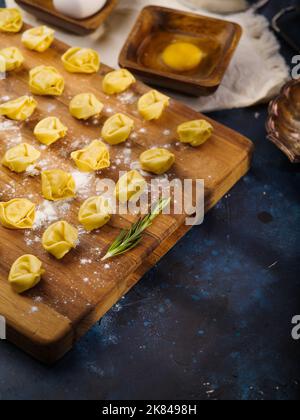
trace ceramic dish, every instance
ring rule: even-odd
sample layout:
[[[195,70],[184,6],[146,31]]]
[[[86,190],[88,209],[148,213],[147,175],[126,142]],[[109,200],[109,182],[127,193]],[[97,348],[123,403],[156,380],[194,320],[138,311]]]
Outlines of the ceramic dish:
[[[16,0],[16,3],[24,9],[38,18],[44,21],[73,33],[80,35],[86,35],[91,33],[98,29],[103,22],[107,19],[117,5],[117,0],[108,0],[105,6],[97,13],[90,17],[79,20],[64,15],[58,12],[54,7],[52,0]]]

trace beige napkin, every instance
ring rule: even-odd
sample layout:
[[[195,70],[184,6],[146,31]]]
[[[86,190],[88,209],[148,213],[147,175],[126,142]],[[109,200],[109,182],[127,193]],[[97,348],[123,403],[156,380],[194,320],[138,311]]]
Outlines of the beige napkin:
[[[178,98],[198,111],[207,111],[245,107],[261,102],[266,102],[276,95],[289,76],[289,70],[279,52],[279,44],[275,36],[270,30],[268,21],[261,15],[255,14],[251,11],[229,16],[225,18],[239,23],[245,29],[242,39],[219,90],[213,96],[201,98],[191,98],[187,96],[170,92],[171,96]],[[100,52],[102,61],[113,67],[118,67],[118,55],[129,33],[140,10],[146,5],[153,4],[185,10],[190,10],[177,0],[120,0],[119,5],[103,27],[90,36],[82,37],[66,33],[61,30],[57,29],[57,37],[72,45],[94,48]],[[34,25],[39,23],[33,16],[25,14],[25,20]],[[8,7],[16,6],[14,0],[7,0]],[[199,10],[203,15],[208,13]]]

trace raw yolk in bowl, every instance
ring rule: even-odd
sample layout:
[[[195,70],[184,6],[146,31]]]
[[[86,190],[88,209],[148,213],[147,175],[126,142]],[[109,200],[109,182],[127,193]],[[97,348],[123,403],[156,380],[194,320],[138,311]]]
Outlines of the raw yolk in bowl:
[[[199,47],[191,43],[183,42],[179,42],[168,45],[163,52],[162,57],[165,64],[172,69],[176,71],[188,71],[198,67],[204,56],[204,54]]]

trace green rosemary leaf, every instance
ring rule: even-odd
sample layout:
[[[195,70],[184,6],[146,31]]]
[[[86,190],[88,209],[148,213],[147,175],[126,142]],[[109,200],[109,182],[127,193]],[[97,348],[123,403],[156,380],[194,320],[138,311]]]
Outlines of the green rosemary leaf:
[[[129,251],[139,245],[142,239],[142,234],[146,229],[150,227],[155,219],[169,204],[171,199],[170,198],[166,199],[161,198],[156,205],[152,211],[148,215],[139,218],[137,222],[132,225],[130,229],[126,230],[122,230],[118,237],[117,237],[108,250],[106,255],[102,259],[103,262],[109,259],[123,254]]]

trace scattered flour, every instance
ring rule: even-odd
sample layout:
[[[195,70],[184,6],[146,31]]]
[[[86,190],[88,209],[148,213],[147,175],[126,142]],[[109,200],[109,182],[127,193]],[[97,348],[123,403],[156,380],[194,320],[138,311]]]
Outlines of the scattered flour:
[[[130,168],[131,170],[135,170],[139,171],[142,176],[147,176],[145,177],[149,176],[149,173],[142,170],[141,166],[139,161],[135,161],[131,163]]]
[[[26,170],[26,174],[32,177],[38,176],[40,173],[40,171],[34,166],[36,165],[30,165]]]
[[[39,308],[35,306],[33,306],[32,308],[31,306],[30,313],[33,313],[31,314],[36,313],[39,311]]]
[[[1,104],[2,102],[6,102],[10,100],[11,98],[8,96],[6,95],[0,98],[0,100]]]
[[[41,159],[38,163],[39,168],[41,168],[41,170],[48,170],[49,168],[50,162],[46,159],[42,160]]]
[[[73,171],[72,174],[76,184],[76,188],[77,194],[85,197],[89,195],[91,184],[94,179],[94,175],[90,173],[85,173],[78,171]]]
[[[14,133],[10,133],[9,139],[6,139],[6,144],[8,148],[16,145],[22,142],[23,140],[19,124],[14,121],[9,120],[5,119],[7,120],[0,121],[0,133],[3,132],[12,132]]]
[[[64,201],[56,202],[52,202],[45,200],[37,207],[35,221],[33,229],[37,230],[55,221],[60,219],[61,217],[65,217],[71,206],[68,202]]]
[[[128,165],[132,162],[131,161],[132,152],[130,148],[125,148],[124,151],[124,162],[127,166]]]
[[[27,246],[31,246],[35,243],[39,243],[41,240],[39,236],[33,236],[33,235],[32,231],[26,231],[24,235],[24,240]]]
[[[91,259],[83,258],[80,260],[80,265],[85,265],[92,264],[92,260]]]
[[[138,138],[138,137],[137,133],[132,133],[130,137],[130,139],[134,140]]]
[[[53,203],[49,201],[45,200],[38,207],[36,213],[35,221],[34,226],[34,230],[36,230],[40,228],[47,223],[50,223],[58,219],[57,211]]]
[[[127,91],[129,92],[126,92],[117,96],[118,100],[123,104],[132,104],[136,102],[137,101],[137,97],[133,92]]]
[[[53,104],[50,103],[47,107],[47,112],[50,113],[54,111],[55,109],[56,111],[56,106],[57,105]]]

